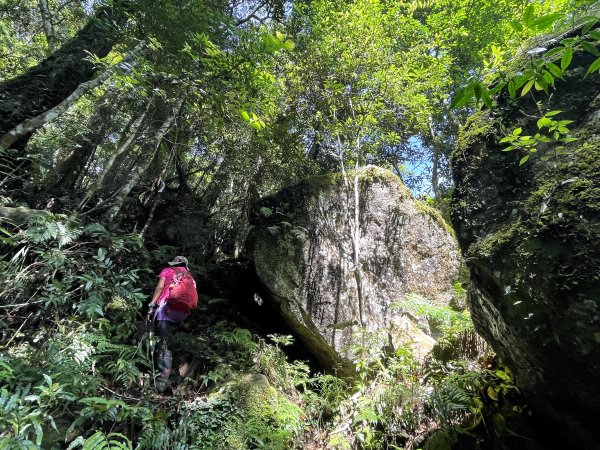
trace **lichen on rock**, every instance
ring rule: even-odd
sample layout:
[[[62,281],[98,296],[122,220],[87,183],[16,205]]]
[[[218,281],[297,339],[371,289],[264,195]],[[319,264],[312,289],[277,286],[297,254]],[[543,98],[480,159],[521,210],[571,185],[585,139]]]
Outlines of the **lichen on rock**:
[[[341,174],[312,177],[260,201],[251,220],[253,228],[248,243],[248,252],[263,290],[261,297],[276,303],[282,312],[282,317],[326,368],[339,367],[342,372],[352,370],[351,349],[357,342],[358,331],[373,331],[389,327],[396,313],[391,306],[409,292],[419,294],[441,304],[448,304],[452,297],[452,283],[457,277],[460,261],[455,239],[439,214],[414,199],[398,177],[388,171],[372,166],[361,169],[358,175],[360,190],[360,235],[359,244],[360,277],[355,274],[351,228],[354,211],[352,197]],[[347,180],[352,187],[354,174],[349,172]]]

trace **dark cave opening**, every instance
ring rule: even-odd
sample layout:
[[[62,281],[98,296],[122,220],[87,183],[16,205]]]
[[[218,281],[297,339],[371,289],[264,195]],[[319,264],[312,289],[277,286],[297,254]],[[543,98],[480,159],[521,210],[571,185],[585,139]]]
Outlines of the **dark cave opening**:
[[[293,344],[281,347],[289,361],[301,360],[307,363],[312,373],[323,373],[326,369],[320,364],[315,356],[303,343],[297,335],[284,320],[278,306],[266,300],[264,291],[247,261],[241,260],[233,260],[224,262],[208,268],[202,277],[200,295],[206,298],[219,299],[210,309],[212,314],[235,323],[268,341],[268,335],[272,334],[293,336]]]

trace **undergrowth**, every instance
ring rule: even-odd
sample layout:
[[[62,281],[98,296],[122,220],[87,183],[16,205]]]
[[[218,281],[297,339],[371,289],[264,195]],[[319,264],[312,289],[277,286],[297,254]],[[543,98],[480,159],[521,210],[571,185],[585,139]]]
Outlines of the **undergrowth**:
[[[343,380],[332,374],[312,374],[306,362],[288,360],[284,349],[292,343],[291,336],[273,335],[262,337],[210,308],[210,302],[204,302],[173,340],[174,350],[184,358],[189,370],[179,378],[171,396],[156,395],[152,388],[152,334],[143,328],[142,309],[155,280],[148,268],[159,264],[168,248],[149,252],[137,236],[112,232],[97,223],[85,224],[76,217],[49,214],[35,218],[23,229],[6,223],[0,230],[1,251],[0,266],[0,345],[0,449],[265,449],[322,448],[341,449],[420,448],[434,432],[444,432],[452,444],[465,437],[498,449],[507,435],[514,436],[511,420],[527,412],[509,371],[482,357],[485,348],[459,344],[466,334],[474,334],[468,313],[432,305],[421,297],[409,296],[396,306],[399,312],[409,312],[420,325],[438,336],[438,352],[425,361],[416,359],[408,345],[392,349],[379,345],[389,330],[364,333],[350,352],[357,364],[354,381]],[[447,348],[460,349],[448,357]]]

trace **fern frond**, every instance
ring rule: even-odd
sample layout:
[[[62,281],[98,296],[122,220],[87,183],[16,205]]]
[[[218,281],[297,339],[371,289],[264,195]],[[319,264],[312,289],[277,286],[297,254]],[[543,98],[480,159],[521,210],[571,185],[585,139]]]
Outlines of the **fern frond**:
[[[72,450],[78,448],[80,445],[82,450],[132,450],[131,441],[123,435],[119,433],[109,433],[108,435],[101,431],[97,431],[96,433],[84,440],[81,436],[74,440],[66,450]]]

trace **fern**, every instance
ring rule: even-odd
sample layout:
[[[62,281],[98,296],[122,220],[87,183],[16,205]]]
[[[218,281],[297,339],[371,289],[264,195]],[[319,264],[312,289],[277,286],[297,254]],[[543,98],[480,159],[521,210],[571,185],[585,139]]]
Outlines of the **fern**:
[[[108,232],[104,226],[98,223],[92,223],[87,225],[83,228],[83,232],[84,234],[95,235],[104,235],[108,234]]]
[[[1,146],[0,147],[0,175],[3,175],[5,177],[2,181],[2,185],[3,184],[10,179],[17,167],[16,163],[19,159],[19,152],[16,150],[11,148],[7,149]]]
[[[131,441],[123,435],[119,433],[112,433],[106,434],[101,431],[97,431],[96,433],[84,440],[81,436],[74,440],[66,450],[72,450],[78,448],[80,445],[82,450],[132,450]]]
[[[86,336],[86,340],[89,344],[93,345],[95,349],[93,353],[99,360],[104,362],[105,366],[107,372],[111,373],[115,380],[130,387],[140,380],[141,375],[139,367],[151,370],[152,366],[151,362],[148,357],[142,349],[141,343],[135,346],[115,343],[108,339],[104,334],[97,332],[89,332]]]
[[[69,244],[76,240],[83,232],[83,228],[74,220],[63,215],[56,215],[48,213],[36,216],[29,220],[29,226],[25,234],[26,238],[31,242],[36,244],[45,243],[55,240],[59,248]]]

